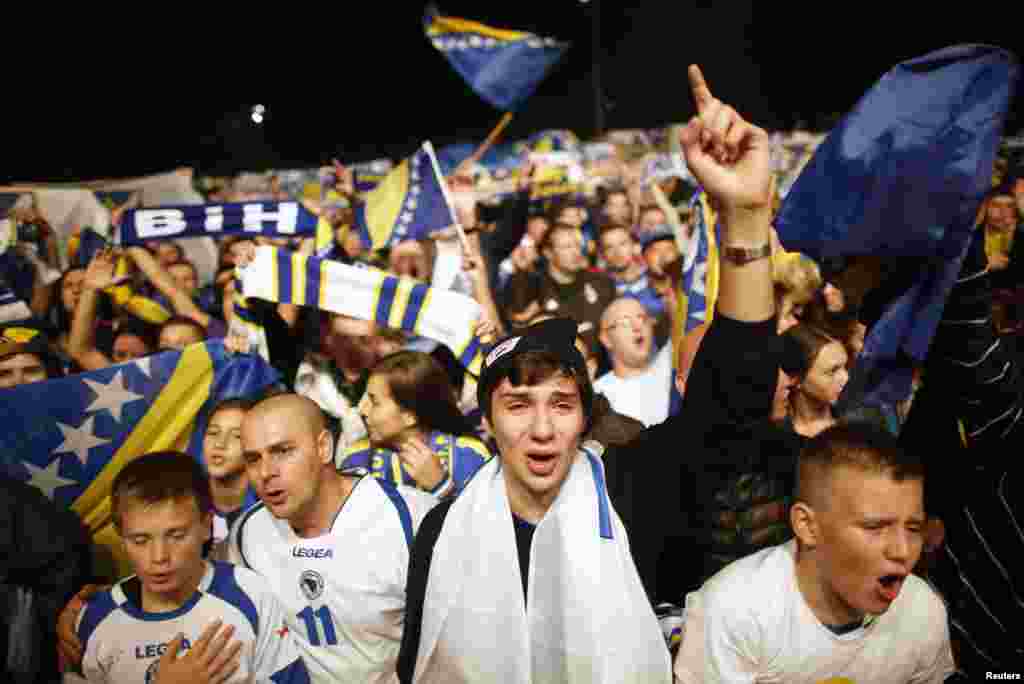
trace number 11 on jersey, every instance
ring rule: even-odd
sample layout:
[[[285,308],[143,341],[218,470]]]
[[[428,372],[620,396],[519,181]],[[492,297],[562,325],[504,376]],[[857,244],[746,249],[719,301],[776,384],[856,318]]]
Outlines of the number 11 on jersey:
[[[314,612],[313,607],[308,607],[296,614],[305,624],[310,644],[314,646],[327,645],[338,645],[337,637],[332,618],[327,606],[323,606]],[[322,645],[317,620],[322,625],[324,640]]]

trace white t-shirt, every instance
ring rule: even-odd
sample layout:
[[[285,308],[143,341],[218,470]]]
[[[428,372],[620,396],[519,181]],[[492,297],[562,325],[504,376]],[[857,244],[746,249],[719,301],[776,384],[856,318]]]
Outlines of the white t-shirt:
[[[236,628],[233,637],[243,644],[238,670],[228,680],[229,684],[256,682],[268,684],[307,684],[309,679],[294,635],[285,626],[284,609],[271,592],[265,580],[249,570],[224,563],[209,563],[197,591],[179,610],[161,613],[148,613],[127,598],[125,586],[137,579],[129,578],[93,598],[80,614],[76,629],[84,649],[82,668],[87,681],[96,682],[149,684],[168,643],[179,633],[185,634],[186,651],[214,620],[220,619]]]
[[[935,591],[920,577],[908,575],[898,597],[886,612],[852,632],[838,636],[819,621],[808,606],[796,583],[796,541],[792,540],[735,561],[707,581],[700,590],[687,595],[682,642],[674,664],[675,680],[684,684],[717,682],[735,684],[759,682],[784,682],[788,684],[895,684],[942,682],[955,668],[951,651],[945,606]]]
[[[312,400],[325,412],[340,421],[341,428],[336,447],[336,456],[348,447],[366,436],[365,425],[357,410],[341,392],[336,385],[334,378],[326,363],[312,358],[307,358],[300,365],[297,371],[295,383],[295,392]]]
[[[608,399],[612,409],[618,413],[635,418],[648,427],[663,422],[667,419],[670,405],[672,377],[672,344],[665,344],[654,357],[647,370],[642,374],[627,378],[620,378],[611,370],[594,381],[594,393],[603,394]]]
[[[296,635],[313,682],[397,682],[396,668],[404,618],[406,582],[412,538],[426,513],[438,502],[432,495],[406,487],[398,487],[371,477],[361,477],[337,516],[329,533],[316,538],[299,538],[286,520],[277,519],[261,504],[246,513],[233,528],[228,552],[232,561],[262,574],[286,609],[286,624]]]

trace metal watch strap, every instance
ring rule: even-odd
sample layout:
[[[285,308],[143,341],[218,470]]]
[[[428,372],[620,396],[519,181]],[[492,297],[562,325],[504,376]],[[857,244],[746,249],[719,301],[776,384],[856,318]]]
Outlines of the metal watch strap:
[[[754,248],[723,246],[722,253],[723,258],[737,265],[741,265],[764,258],[770,257],[772,252],[770,243],[766,243],[761,246]]]

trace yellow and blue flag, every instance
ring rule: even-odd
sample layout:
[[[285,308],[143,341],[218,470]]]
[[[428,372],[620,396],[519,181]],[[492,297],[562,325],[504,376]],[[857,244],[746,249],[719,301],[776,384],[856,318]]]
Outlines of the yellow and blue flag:
[[[497,29],[476,22],[458,18],[440,16],[435,6],[428,6],[424,16],[424,29],[427,37],[478,95],[501,111],[517,111],[534,92],[539,84],[568,49],[569,44],[550,38],[543,38],[528,32]]]
[[[829,134],[800,175],[780,207],[775,223],[782,245],[817,259],[858,255],[905,257],[892,279],[906,286],[875,307],[881,315],[868,332],[857,371],[884,379],[867,391],[867,401],[890,404],[908,397],[911,385],[911,363],[925,358],[971,238],[978,208],[991,182],[993,167],[1018,72],[1018,64],[1010,52],[988,45],[956,45],[899,64],[883,76]],[[880,375],[870,369],[889,369]]]
[[[400,241],[422,239],[435,232],[455,224],[455,216],[447,201],[432,145],[428,141],[415,153],[392,169],[376,188],[364,196],[364,201],[356,206],[355,225],[364,244],[374,250],[388,247]]]
[[[277,372],[256,355],[230,355],[219,341],[191,345],[183,351],[170,351],[92,372],[0,390],[0,473],[35,486],[59,506],[72,508],[91,531],[96,544],[107,547],[124,570],[117,534],[112,525],[109,493],[113,479],[124,465],[147,452],[170,449],[186,451],[201,459],[201,437],[210,407],[222,399],[256,395],[278,380]]]
[[[684,334],[703,324],[711,321],[716,303],[719,278],[719,267],[717,231],[717,225],[706,194],[702,189],[698,189],[689,204],[695,218],[693,234],[683,259],[678,306]]]

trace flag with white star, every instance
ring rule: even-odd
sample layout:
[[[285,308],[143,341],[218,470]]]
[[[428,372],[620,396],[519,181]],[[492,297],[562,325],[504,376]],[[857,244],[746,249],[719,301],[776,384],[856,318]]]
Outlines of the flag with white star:
[[[278,373],[256,355],[231,355],[219,341],[189,346],[184,352],[170,351],[91,372],[0,390],[0,473],[35,486],[58,505],[72,508],[93,533],[98,544],[117,544],[110,525],[109,487],[118,470],[137,456],[153,451],[172,449],[187,451],[201,461],[201,436],[210,407],[224,398],[254,396],[278,380]]]
[[[388,173],[376,188],[364,196],[364,202],[356,206],[355,224],[363,243],[374,250],[389,247],[400,241],[422,239],[455,223],[454,214],[447,201],[433,148],[428,140],[410,157],[404,160]]]
[[[425,35],[477,94],[497,109],[505,111],[517,111],[534,92],[539,84],[559,61],[569,47],[568,43],[522,31],[496,29],[476,22],[452,17],[440,16],[436,8],[429,5],[423,19]]]

